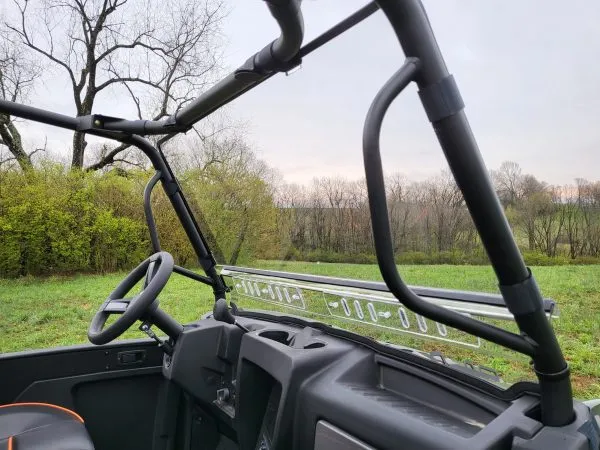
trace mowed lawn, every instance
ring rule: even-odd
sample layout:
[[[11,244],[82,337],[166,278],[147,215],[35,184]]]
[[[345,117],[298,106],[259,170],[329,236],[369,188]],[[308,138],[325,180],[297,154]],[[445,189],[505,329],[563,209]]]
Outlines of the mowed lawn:
[[[0,353],[81,343],[86,342],[86,332],[91,317],[101,303],[123,277],[123,272],[105,275],[80,275],[39,279],[0,280]],[[600,398],[600,266],[558,266],[554,267],[534,267],[533,271],[544,295],[557,301],[561,316],[554,324],[563,350],[571,366],[575,395],[580,399]],[[497,292],[496,283],[491,268],[479,266],[400,266],[400,272],[409,284],[488,292]],[[210,289],[200,284],[174,274],[161,296],[161,306],[181,322],[192,321],[211,309],[213,300]],[[381,280],[377,265],[364,265],[261,261],[254,266],[270,269],[371,280]],[[132,330],[125,337],[141,337],[140,331]]]

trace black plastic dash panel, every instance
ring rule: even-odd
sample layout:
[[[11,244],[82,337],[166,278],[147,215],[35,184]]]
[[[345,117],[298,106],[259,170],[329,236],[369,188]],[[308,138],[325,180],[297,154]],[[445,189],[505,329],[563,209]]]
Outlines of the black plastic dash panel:
[[[552,438],[552,429],[542,427],[538,415],[539,397],[524,393],[511,400],[501,399],[478,386],[471,386],[431,367],[417,364],[409,358],[385,356],[359,343],[331,335],[321,330],[238,316],[238,321],[251,331],[243,335],[238,327],[208,317],[186,328],[176,347],[172,360],[163,369],[163,373],[178,384],[233,437],[241,450],[272,449],[313,450],[316,444],[341,436],[361,448],[388,449],[464,448],[477,449],[546,448],[541,444]],[[236,412],[228,415],[214,403],[222,386],[234,388],[227,404]],[[586,417],[581,407],[567,448],[576,449],[582,435],[576,431]]]

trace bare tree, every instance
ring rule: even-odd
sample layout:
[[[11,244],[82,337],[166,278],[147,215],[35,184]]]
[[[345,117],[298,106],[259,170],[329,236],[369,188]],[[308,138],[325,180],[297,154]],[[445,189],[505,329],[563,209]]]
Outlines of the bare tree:
[[[292,256],[295,250],[305,250],[307,245],[308,217],[308,203],[306,191],[304,187],[296,184],[291,184],[281,183],[278,187],[275,198],[275,203],[278,209],[277,224],[280,246],[281,244],[280,253],[282,258],[286,259]]]
[[[578,202],[582,217],[582,222],[586,254],[596,257],[600,255],[600,182],[592,182],[582,179],[576,179]]]
[[[0,45],[0,98],[14,102],[23,101],[26,97],[39,73],[39,68],[31,61],[23,57],[22,50],[19,45],[12,42],[4,36]],[[18,128],[14,118],[7,114],[0,114],[0,144],[8,149],[10,156],[5,159],[0,159],[0,165],[14,160],[23,171],[29,170],[33,167],[31,158],[33,154],[43,149],[35,149],[29,153],[25,150],[21,133]]]
[[[395,174],[387,178],[386,183],[390,221],[390,225],[392,233],[395,251],[399,251],[407,248],[407,241],[409,229],[409,221],[411,214],[411,206],[408,197],[408,184],[405,178],[399,174]]]
[[[562,232],[566,216],[566,211],[561,206],[560,191],[554,187],[550,187],[545,193],[535,196],[535,216],[534,225],[536,245],[543,253],[550,257],[556,256],[558,242]]]
[[[569,256],[574,259],[581,255],[584,248],[583,231],[583,221],[581,209],[578,200],[577,191],[575,187],[570,185],[566,185],[561,188],[561,206],[564,216],[564,230],[569,248]]]
[[[506,161],[501,164],[500,169],[491,171],[492,179],[499,197],[504,206],[513,205],[521,198],[523,190],[523,176],[521,168],[517,163],[510,161]]]
[[[373,240],[371,229],[371,223],[366,182],[365,178],[357,181],[349,183],[348,201],[349,211],[349,221],[351,245],[353,246],[353,250],[357,252],[374,253]]]
[[[320,179],[314,178],[312,184],[310,191],[309,202],[310,213],[311,233],[309,239],[311,249],[322,249],[331,250],[331,231],[328,226],[327,217],[327,200],[324,194]]]
[[[332,249],[336,252],[341,252],[345,251],[348,244],[345,229],[347,223],[346,216],[350,183],[345,179],[341,177],[324,177],[319,180],[320,187],[322,194],[325,198],[327,207],[326,212],[328,226],[327,227],[328,240]]]
[[[527,238],[528,248],[531,252],[536,249],[536,221],[538,218],[540,206],[539,205],[545,203],[546,194],[542,192],[538,193],[533,193],[519,202],[517,206],[517,222],[522,228]]]
[[[458,239],[466,212],[462,195],[452,176],[448,171],[444,171],[442,174],[424,183],[425,194],[424,199],[427,204],[428,209],[427,218],[427,223],[430,228],[429,234],[435,239],[434,245],[435,250],[440,252],[451,250],[454,246]]]
[[[549,188],[547,182],[537,180],[533,175],[527,174],[523,176],[521,190],[522,188],[521,196],[522,198],[538,193],[543,192],[547,192]]]
[[[110,90],[121,97],[129,98],[139,117],[147,115],[156,120],[172,113],[195,97],[211,80],[217,65],[216,50],[220,22],[224,14],[222,2],[210,0],[147,0],[139,3],[126,0],[14,0],[18,13],[18,22],[7,24],[25,46],[65,73],[68,77],[77,117],[91,114],[98,96]],[[83,133],[75,132],[73,138],[72,167],[83,168],[87,142]],[[117,156],[127,149],[127,145],[120,145],[101,154],[101,158],[88,167],[96,171],[116,161]]]

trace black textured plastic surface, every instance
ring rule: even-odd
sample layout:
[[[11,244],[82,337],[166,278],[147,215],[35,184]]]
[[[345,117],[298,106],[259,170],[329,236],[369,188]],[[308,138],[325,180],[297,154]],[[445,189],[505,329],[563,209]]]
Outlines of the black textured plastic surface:
[[[513,448],[534,449],[557,448],[579,449],[588,438],[578,430],[591,415],[579,406],[577,420],[565,433],[565,447],[557,440],[562,431],[543,427],[539,419],[539,397],[524,393],[511,401],[492,395],[496,390],[484,391],[427,366],[416,364],[413,358],[384,356],[359,343],[336,337],[317,329],[237,316],[237,320],[252,331],[243,335],[237,327],[208,317],[187,328],[177,345],[170,367],[162,370],[191,394],[199,407],[209,412],[220,428],[233,430],[240,450],[255,450],[264,438],[272,449],[313,449],[316,441],[317,422],[324,421],[366,445],[379,449],[457,449],[508,449]],[[217,387],[235,385],[235,416],[232,420],[213,404]]]

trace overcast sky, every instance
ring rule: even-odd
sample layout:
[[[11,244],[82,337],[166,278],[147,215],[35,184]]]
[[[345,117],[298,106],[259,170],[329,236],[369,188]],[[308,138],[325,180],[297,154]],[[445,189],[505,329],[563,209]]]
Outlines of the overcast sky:
[[[551,183],[571,183],[576,176],[600,180],[600,3],[596,0],[566,2],[554,0],[432,0],[424,2],[450,72],[454,74],[466,104],[466,111],[488,168],[496,168],[505,160],[515,160],[528,172]],[[289,76],[278,75],[234,102],[230,110],[234,117],[248,122],[249,141],[263,159],[276,168],[291,182],[308,182],[315,176],[334,175],[358,178],[363,176],[361,138],[363,121],[373,96],[403,61],[403,56],[388,23],[380,11],[364,22],[306,58],[301,69]],[[392,106],[384,124],[382,150],[387,172],[400,172],[412,179],[424,179],[445,167],[445,162],[413,87],[402,95]],[[233,69],[279,34],[277,26],[261,0],[230,2],[231,11],[223,25],[227,40],[225,64]],[[306,42],[363,5],[364,1],[336,0],[304,0]],[[56,90],[55,81],[38,90],[34,100],[50,109],[66,112],[73,111],[68,95],[48,95],[48,89]],[[36,126],[35,140],[48,133],[52,147],[69,146],[70,134]],[[95,112],[116,116],[123,111],[118,104],[102,101]]]

